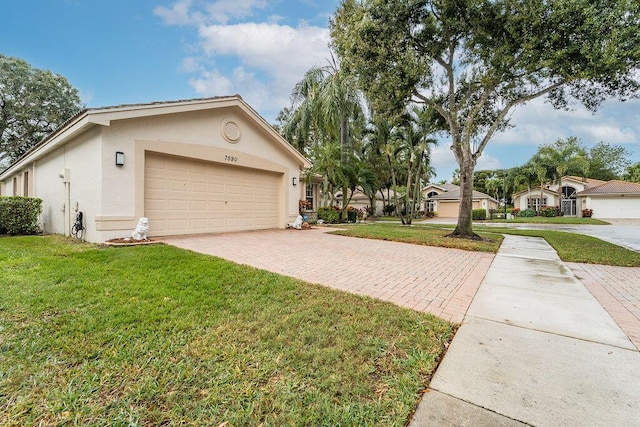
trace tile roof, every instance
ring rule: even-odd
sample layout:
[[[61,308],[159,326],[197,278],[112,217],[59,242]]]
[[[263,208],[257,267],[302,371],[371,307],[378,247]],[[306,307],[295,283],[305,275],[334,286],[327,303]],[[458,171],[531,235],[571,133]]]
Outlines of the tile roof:
[[[576,194],[581,195],[602,195],[627,194],[640,195],[640,183],[629,182],[617,180],[612,180],[597,186],[588,188]]]
[[[598,180],[599,179],[586,178],[575,176],[563,176],[563,180],[567,179],[571,179],[575,181],[581,182],[585,184],[585,188],[588,188],[600,185],[605,183],[608,181]]]
[[[439,188],[446,190],[446,191],[437,195],[431,197],[432,200],[459,200],[461,190],[459,186],[453,184],[445,183],[446,184],[431,185],[431,186]],[[494,200],[493,197],[481,192],[473,190],[473,199],[479,199],[488,198]]]

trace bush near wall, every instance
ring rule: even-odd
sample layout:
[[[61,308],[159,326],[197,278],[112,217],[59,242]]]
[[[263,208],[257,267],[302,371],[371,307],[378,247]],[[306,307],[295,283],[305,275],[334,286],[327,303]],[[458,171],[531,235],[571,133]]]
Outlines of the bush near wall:
[[[0,197],[0,233],[13,235],[34,234],[39,231],[38,218],[42,211],[42,200],[38,198],[34,198],[15,196],[9,197]]]
[[[547,206],[549,207],[543,207],[540,212],[540,215],[544,217],[554,217],[561,216],[560,209],[557,207]]]
[[[527,209],[519,211],[518,216],[521,217],[534,217],[536,216],[536,212],[534,210],[530,209]]]
[[[475,220],[486,220],[486,210],[484,209],[473,209],[472,212],[472,219]]]
[[[332,224],[340,222],[340,212],[333,207],[318,207],[318,219],[322,219],[323,222]]]

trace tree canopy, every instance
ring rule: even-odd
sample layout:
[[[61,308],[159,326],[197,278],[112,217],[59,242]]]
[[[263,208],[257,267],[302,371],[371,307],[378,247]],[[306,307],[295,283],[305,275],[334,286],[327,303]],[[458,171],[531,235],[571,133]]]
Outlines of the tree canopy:
[[[356,77],[375,110],[396,114],[412,102],[428,105],[440,114],[446,123],[451,140],[451,148],[460,167],[461,199],[458,223],[453,235],[474,238],[471,222],[473,171],[477,161],[494,134],[509,126],[509,115],[515,107],[539,97],[546,97],[555,108],[568,108],[576,101],[595,111],[604,100],[610,97],[622,99],[636,95],[640,84],[636,78],[640,62],[640,51],[637,47],[637,35],[640,31],[640,2],[631,0],[344,0],[332,20],[331,31],[333,42],[345,68]]]
[[[77,89],[73,88],[65,78],[48,70],[36,69],[23,60],[0,54],[0,165],[5,165],[17,159],[35,145],[44,137],[81,110],[82,106]]]

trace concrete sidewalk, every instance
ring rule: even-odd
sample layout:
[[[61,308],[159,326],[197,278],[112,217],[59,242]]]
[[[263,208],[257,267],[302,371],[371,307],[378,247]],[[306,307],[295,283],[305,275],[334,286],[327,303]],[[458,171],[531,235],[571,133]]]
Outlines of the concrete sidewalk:
[[[558,257],[556,253],[543,239],[519,236],[506,236],[502,245],[475,297],[463,322],[410,423],[410,427],[429,426],[584,426],[639,425],[640,415],[640,352],[601,305]]]

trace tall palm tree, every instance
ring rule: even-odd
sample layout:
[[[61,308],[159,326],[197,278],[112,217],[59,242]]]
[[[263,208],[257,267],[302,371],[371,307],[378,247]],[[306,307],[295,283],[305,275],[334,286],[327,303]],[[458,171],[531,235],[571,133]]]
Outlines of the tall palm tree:
[[[558,202],[561,206],[563,191],[562,179],[570,169],[577,170],[581,170],[585,175],[589,167],[589,164],[584,149],[580,146],[576,137],[571,137],[566,140],[559,139],[552,145],[548,145],[542,146],[537,152],[538,162],[550,168],[553,179],[557,186]]]
[[[285,127],[285,135],[296,135],[300,141],[310,142],[322,144],[331,141],[339,141],[341,150],[341,161],[343,166],[347,165],[351,155],[352,148],[350,134],[350,125],[362,119],[362,99],[352,76],[340,69],[333,55],[328,65],[321,67],[313,67],[306,72],[304,78],[296,84],[292,92],[292,99],[295,109],[290,122]],[[343,197],[347,195],[348,183],[342,183]],[[342,203],[343,218],[346,218],[346,203]]]

